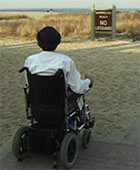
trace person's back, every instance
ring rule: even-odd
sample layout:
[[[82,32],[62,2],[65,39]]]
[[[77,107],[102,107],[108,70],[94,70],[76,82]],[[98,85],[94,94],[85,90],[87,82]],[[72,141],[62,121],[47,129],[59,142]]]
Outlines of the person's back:
[[[81,75],[80,74],[77,70],[75,65],[72,59],[69,57],[65,55],[55,52],[55,50],[60,42],[61,42],[61,36],[59,32],[54,28],[49,26],[44,28],[38,32],[37,37],[38,45],[41,47],[43,51],[37,54],[30,56],[26,59],[25,64],[24,66],[27,67],[32,74],[36,74],[45,76],[48,75],[54,75],[58,69],[62,69],[64,73],[67,86],[75,93],[79,94],[83,94],[87,91],[88,91],[90,86],[91,86],[93,81],[91,77],[92,76],[86,76],[86,79],[84,80],[81,79]]]

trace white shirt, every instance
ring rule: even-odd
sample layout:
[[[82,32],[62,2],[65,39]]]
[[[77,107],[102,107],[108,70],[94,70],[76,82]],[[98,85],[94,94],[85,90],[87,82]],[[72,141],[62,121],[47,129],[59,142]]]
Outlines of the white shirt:
[[[74,63],[72,59],[69,57],[65,55],[59,53],[53,52],[44,51],[37,54],[29,56],[26,60],[24,66],[27,67],[32,74],[36,74],[44,76],[47,76],[54,75],[58,69],[62,69],[64,73],[67,85],[70,86],[71,90],[76,93],[80,94],[84,94],[85,92],[89,90],[89,84],[92,82],[88,79],[82,80],[81,77],[80,73],[78,72]]]

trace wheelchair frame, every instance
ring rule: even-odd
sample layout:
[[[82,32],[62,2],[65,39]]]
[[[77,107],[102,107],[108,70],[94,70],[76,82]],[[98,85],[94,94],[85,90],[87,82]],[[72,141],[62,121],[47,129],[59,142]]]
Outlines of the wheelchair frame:
[[[63,126],[59,127],[60,136],[56,139],[55,148],[53,152],[55,156],[55,163],[54,168],[58,168],[57,160],[58,154],[59,151],[60,153],[60,159],[62,163],[66,168],[70,168],[73,167],[77,159],[78,155],[79,145],[77,137],[79,133],[80,133],[82,129],[85,129],[83,133],[82,142],[84,148],[87,149],[89,145],[89,142],[91,134],[91,128],[93,128],[95,122],[95,118],[93,117],[94,118],[91,117],[89,108],[88,104],[85,104],[84,94],[80,96],[79,101],[77,101],[77,107],[75,111],[75,109],[70,114],[68,111],[68,97],[70,93],[66,88],[65,90],[65,95],[66,93],[65,101],[64,114],[65,112]],[[29,97],[29,87],[26,83],[26,87],[24,88],[26,107],[26,113],[27,119],[31,119],[31,124],[29,127],[25,126],[19,128],[15,135],[13,142],[13,152],[18,161],[22,161],[26,155],[26,152],[30,150],[31,146],[31,142],[29,145],[29,137],[33,131],[32,132],[33,128],[35,131],[39,129],[34,127],[38,123],[34,123],[34,118],[31,112],[31,105]],[[52,134],[57,132],[58,134],[58,126],[55,130],[43,128],[40,129],[43,133],[47,134],[48,132]],[[80,117],[83,113],[84,114],[84,118],[85,120],[81,123]],[[28,74],[28,69],[24,67],[19,71],[20,73],[26,70]],[[83,98],[83,105],[82,108],[80,104],[80,99],[82,100]],[[69,157],[67,152],[71,153],[71,156]],[[20,146],[22,142],[22,148],[21,150]],[[73,154],[71,150],[75,150],[73,152]],[[26,146],[23,145],[28,145]],[[73,148],[71,149],[68,148]]]

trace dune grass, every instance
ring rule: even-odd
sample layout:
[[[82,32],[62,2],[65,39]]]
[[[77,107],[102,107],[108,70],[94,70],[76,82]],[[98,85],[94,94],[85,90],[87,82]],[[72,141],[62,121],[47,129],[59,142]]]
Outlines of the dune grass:
[[[0,20],[12,20],[21,19],[25,19],[30,18],[26,15],[2,15],[1,17],[0,15]]]
[[[43,17],[38,19],[27,17],[29,16],[24,15],[6,16],[2,16],[0,19],[0,36],[3,37],[9,37],[7,36],[14,37],[19,37],[29,39],[34,39],[38,31],[45,26],[50,26],[50,25],[55,27],[59,30],[62,35],[64,39],[90,38],[91,34],[91,17],[90,13],[60,13],[54,14],[52,13],[51,15],[47,15],[47,14]],[[124,12],[126,13],[121,13],[117,14],[117,31],[118,33],[131,34],[140,34],[140,23],[139,25],[140,17],[140,12]]]
[[[119,13],[117,19],[118,17],[117,22],[117,30],[119,33],[134,34],[140,34],[140,12],[129,12],[125,13]]]

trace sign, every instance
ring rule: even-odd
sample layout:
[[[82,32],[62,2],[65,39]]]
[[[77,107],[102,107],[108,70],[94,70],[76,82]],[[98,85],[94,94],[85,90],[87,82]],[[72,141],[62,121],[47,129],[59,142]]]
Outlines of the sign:
[[[108,36],[112,35],[112,39],[115,39],[116,35],[116,6],[114,5],[113,4],[112,9],[97,9],[96,10],[95,5],[92,6],[91,17],[91,39],[94,40],[95,40],[96,36],[99,36],[100,33],[101,36]],[[97,32],[98,34],[96,34]]]
[[[99,9],[95,11],[95,28],[96,32],[112,32],[112,9],[100,10]]]

